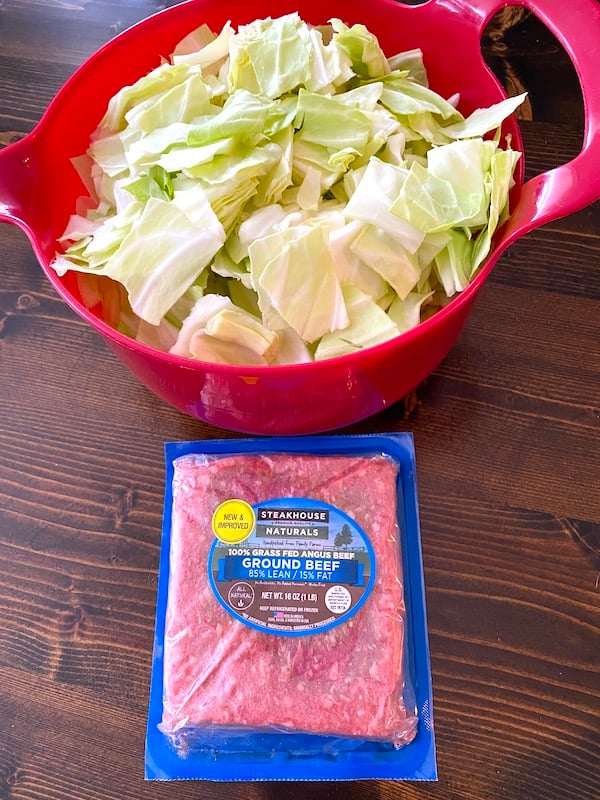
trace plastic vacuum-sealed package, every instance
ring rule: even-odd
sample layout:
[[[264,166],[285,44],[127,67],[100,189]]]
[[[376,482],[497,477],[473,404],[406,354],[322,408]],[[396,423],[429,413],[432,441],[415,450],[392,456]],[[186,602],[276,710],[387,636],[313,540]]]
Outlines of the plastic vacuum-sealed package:
[[[167,444],[165,506],[159,576],[154,652],[146,744],[146,778],[151,779],[267,780],[436,779],[431,687],[413,445],[410,434],[226,440]]]

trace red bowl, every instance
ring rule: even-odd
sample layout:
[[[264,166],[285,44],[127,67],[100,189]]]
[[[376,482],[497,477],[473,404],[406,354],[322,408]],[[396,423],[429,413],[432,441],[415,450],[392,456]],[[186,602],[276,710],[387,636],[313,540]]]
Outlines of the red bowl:
[[[586,113],[583,150],[573,161],[523,184],[523,163],[518,166],[511,218],[495,239],[493,251],[472,284],[445,308],[414,329],[374,348],[317,363],[280,366],[244,367],[195,362],[154,350],[119,333],[84,307],[72,273],[59,278],[49,265],[77,198],[85,191],[69,159],[84,152],[111,96],[158,65],[184,35],[204,22],[217,32],[228,19],[236,26],[256,19],[296,11],[308,23],[321,24],[333,17],[364,24],[377,35],[386,53],[421,47],[432,88],[446,97],[460,91],[460,110],[466,115],[478,107],[489,105],[504,98],[503,90],[482,59],[480,41],[487,22],[505,4],[504,0],[432,0],[420,6],[407,6],[392,0],[294,0],[264,0],[253,5],[241,0],[190,0],[146,19],[113,39],[82,65],[60,91],[35,129],[22,140],[0,151],[0,219],[23,227],[46,275],[70,307],[101,334],[134,375],[161,398],[186,413],[219,427],[252,434],[300,434],[331,430],[368,417],[405,396],[439,365],[457,339],[480,289],[501,252],[516,239],[539,225],[573,212],[600,198],[600,86],[596,79],[596,55],[600,34],[600,6],[596,0],[569,0],[568,13],[562,0],[520,0],[519,4],[533,11],[554,33],[570,55],[580,77]],[[514,118],[505,125],[516,149],[522,149],[522,140]]]

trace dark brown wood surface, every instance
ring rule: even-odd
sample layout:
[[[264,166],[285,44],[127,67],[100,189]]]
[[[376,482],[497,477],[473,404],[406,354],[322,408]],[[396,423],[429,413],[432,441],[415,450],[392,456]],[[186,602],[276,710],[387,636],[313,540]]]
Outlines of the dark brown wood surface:
[[[599,569],[600,208],[598,204],[528,235],[509,249],[496,266],[456,347],[412,399],[352,428],[353,432],[407,430],[415,435],[434,689],[439,781],[433,784],[374,782],[330,784],[150,784],[143,781],[143,758],[164,482],[163,441],[233,436],[195,421],[161,403],[135,380],[89,327],[67,309],[45,278],[24,235],[17,228],[0,225],[0,800],[140,800],[144,798],[309,798],[490,800],[591,800],[600,796]],[[168,4],[145,0],[0,0],[0,147],[33,128],[49,101],[78,64],[118,31]],[[580,148],[583,113],[573,67],[555,41],[529,14],[492,29],[483,44],[486,57],[505,81],[530,89],[532,104],[522,124],[529,175],[570,159]]]

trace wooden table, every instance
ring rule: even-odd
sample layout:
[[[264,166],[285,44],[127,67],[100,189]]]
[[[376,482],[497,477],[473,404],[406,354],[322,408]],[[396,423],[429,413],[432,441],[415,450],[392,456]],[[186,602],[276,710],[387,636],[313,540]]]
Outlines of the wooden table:
[[[416,441],[440,779],[436,784],[375,783],[325,784],[150,784],[143,781],[143,749],[151,658],[163,489],[163,442],[233,435],[193,421],[162,403],[141,386],[111,354],[96,334],[68,310],[46,280],[24,235],[16,227],[0,226],[0,249],[0,799],[109,800],[152,798],[442,798],[446,800],[588,800],[600,796],[598,588],[599,567],[600,205],[527,235],[500,259],[455,349],[419,390],[416,405],[400,404],[352,428],[353,432],[411,430]],[[148,0],[2,0],[0,10],[0,144],[7,144],[31,129],[58,88],[78,64],[115,33],[166,4]],[[529,175],[575,156],[581,141],[581,106],[570,62],[531,17],[485,39],[486,54],[504,79],[526,85],[532,92],[531,119],[522,122]]]

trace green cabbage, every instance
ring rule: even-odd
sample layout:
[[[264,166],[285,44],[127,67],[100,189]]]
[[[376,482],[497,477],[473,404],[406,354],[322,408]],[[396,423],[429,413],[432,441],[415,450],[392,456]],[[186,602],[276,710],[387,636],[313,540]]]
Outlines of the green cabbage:
[[[509,193],[520,154],[501,142],[500,125],[523,102],[523,94],[462,117],[457,97],[443,98],[430,89],[421,50],[415,49],[387,57],[368,28],[332,19],[329,27],[313,28],[294,14],[258,20],[234,30],[228,22],[218,35],[203,25],[181,40],[170,60],[113,96],[86,153],[75,162],[91,195],[79,204],[63,233],[53,265],[58,273],[76,270],[83,295],[91,304],[125,297],[119,327],[143,343],[186,357],[225,363],[260,365],[325,359],[358,351],[407,331],[466,288],[490,251],[494,232],[507,218]],[[121,285],[119,292],[107,292],[99,281],[109,279]]]

